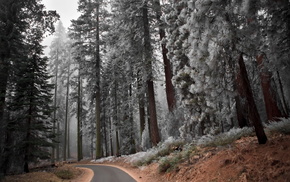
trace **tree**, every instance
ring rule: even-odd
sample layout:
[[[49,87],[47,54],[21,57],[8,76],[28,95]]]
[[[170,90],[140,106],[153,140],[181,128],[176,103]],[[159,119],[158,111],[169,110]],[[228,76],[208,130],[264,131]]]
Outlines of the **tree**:
[[[262,122],[259,115],[255,102],[251,88],[249,80],[243,58],[243,54],[241,54],[238,62],[240,70],[239,74],[241,82],[241,87],[245,89],[243,89],[243,94],[244,94],[247,100],[249,108],[249,118],[252,122],[253,126],[254,126],[255,130],[258,140],[259,144],[265,144],[267,141],[267,137],[265,134],[263,127]]]
[[[70,85],[70,81],[71,71],[70,73],[71,65],[71,45],[69,42],[66,46],[68,50],[68,60],[66,82],[66,96],[65,113],[65,126],[64,141],[63,158],[64,161],[66,161],[67,157],[71,157],[69,155],[69,122],[70,118],[69,105],[69,101]]]
[[[161,44],[162,54],[164,66],[165,79],[166,87],[166,92],[168,108],[170,112],[173,112],[176,102],[175,95],[175,91],[172,82],[172,73],[171,64],[169,59],[167,55],[168,51],[165,41],[166,36],[165,29],[165,23],[161,21],[162,12],[162,8],[159,0],[154,0],[154,6],[153,6],[155,9],[156,17],[158,24],[160,40]]]
[[[150,41],[150,30],[148,16],[148,6],[146,0],[143,4],[142,9],[143,25],[144,37],[143,42],[144,40],[144,61],[146,66],[147,74],[148,74],[146,80],[148,92],[149,108],[150,119],[150,123],[151,139],[153,146],[155,146],[160,142],[160,138],[158,129],[157,118],[155,101],[153,77],[152,72],[152,53]]]
[[[56,12],[48,11],[44,11],[44,6],[37,1],[3,1],[1,4],[1,52],[1,89],[0,118],[1,132],[3,136],[0,141],[1,149],[0,173],[22,173],[28,171],[28,163],[32,162],[39,157],[47,157],[45,147],[50,145],[46,138],[49,138],[49,114],[52,108],[49,105],[50,97],[49,90],[52,86],[47,83],[48,76],[45,69],[47,60],[46,58],[41,58],[43,48],[40,44],[46,31],[53,32],[54,30],[53,24],[58,17]],[[26,84],[20,83],[19,79]]]
[[[65,119],[63,116],[65,115],[65,109],[64,111],[65,106],[62,106],[65,101],[63,90],[66,90],[65,89],[61,83],[63,82],[63,77],[61,76],[65,73],[62,72],[64,72],[62,68],[66,66],[67,58],[67,51],[65,50],[65,46],[67,37],[65,29],[61,21],[59,21],[56,28],[55,38],[53,40],[50,46],[50,71],[53,72],[54,76],[54,82],[55,86],[54,91],[54,106],[56,109],[53,114],[53,131],[54,133],[57,137],[57,141],[56,146],[52,148],[52,161],[54,164],[55,158],[58,162],[60,159],[60,127],[63,126]]]
[[[15,73],[18,77],[15,87],[14,96],[10,105],[12,112],[11,114],[14,115],[13,112],[16,112],[15,117],[12,117],[12,122],[17,123],[18,127],[23,128],[19,132],[23,132],[24,140],[19,142],[19,146],[14,146],[23,154],[19,153],[18,155],[24,155],[24,172],[29,172],[28,164],[31,162],[35,162],[39,159],[48,159],[50,155],[47,148],[52,146],[51,140],[53,136],[51,133],[51,118],[50,118],[53,108],[51,104],[52,98],[51,92],[53,85],[48,83],[49,76],[46,70],[48,59],[46,58],[41,58],[41,51],[42,47],[40,45],[36,46],[39,40],[35,41],[28,59],[18,65],[19,70]]]

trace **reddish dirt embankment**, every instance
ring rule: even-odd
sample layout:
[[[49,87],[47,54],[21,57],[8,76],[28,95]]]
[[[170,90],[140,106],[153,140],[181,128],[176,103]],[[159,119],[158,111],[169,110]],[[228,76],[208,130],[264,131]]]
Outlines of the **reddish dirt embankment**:
[[[125,171],[130,171],[130,174],[135,176],[135,179],[138,178],[140,182],[157,182],[161,181],[176,182],[223,182],[227,181],[246,182],[263,182],[267,181],[284,182],[290,182],[290,135],[276,135],[270,137],[268,142],[262,146],[257,143],[256,137],[246,137],[241,139],[226,147],[204,148],[199,148],[199,153],[191,158],[191,163],[185,162],[180,164],[175,171],[160,174],[158,171],[158,163],[154,163],[148,166],[137,168],[123,162],[122,158],[120,158],[114,162],[106,163],[107,164],[121,166],[127,170]]]
[[[158,182],[162,181],[173,182],[223,182],[227,181],[236,182],[275,182],[290,182],[290,135],[277,135],[279,134],[269,137],[269,141],[263,145],[259,145],[257,142],[256,137],[246,137],[241,139],[226,147],[204,148],[198,148],[198,153],[192,156],[189,163],[187,161],[178,165],[178,167],[173,171],[166,173],[158,173],[158,163],[154,163],[147,166],[139,167],[135,167],[125,162],[125,159],[121,157],[116,159],[114,162],[107,162],[102,164],[117,166],[129,173],[132,176],[139,182]],[[54,174],[42,172],[32,173],[22,175],[8,177],[8,181],[30,182],[31,181],[63,181],[57,178]],[[84,182],[89,180],[92,175],[91,171],[77,169],[76,173],[78,173],[74,179],[69,181],[80,181]],[[83,160],[82,164],[91,162],[84,162]]]

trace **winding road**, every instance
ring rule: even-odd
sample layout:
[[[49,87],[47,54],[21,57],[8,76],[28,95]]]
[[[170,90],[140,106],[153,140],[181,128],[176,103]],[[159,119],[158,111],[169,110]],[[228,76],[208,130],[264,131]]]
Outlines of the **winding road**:
[[[92,182],[135,182],[137,181],[130,176],[130,175],[123,171],[115,167],[108,166],[102,165],[76,165],[76,167],[88,168],[94,171],[94,175],[91,181]]]

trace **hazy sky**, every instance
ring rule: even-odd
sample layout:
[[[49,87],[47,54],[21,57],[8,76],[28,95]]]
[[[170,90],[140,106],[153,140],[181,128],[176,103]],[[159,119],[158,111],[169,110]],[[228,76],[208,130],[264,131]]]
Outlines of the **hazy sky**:
[[[42,0],[42,2],[45,6],[47,10],[56,10],[59,15],[60,15],[60,19],[66,29],[70,26],[71,22],[69,21],[72,19],[77,19],[79,15],[79,14],[77,11],[78,4],[78,0]],[[48,36],[50,37],[45,38],[43,42],[43,45],[50,47],[49,46],[53,38],[53,36]],[[45,49],[45,54],[47,55],[49,51],[49,47]]]

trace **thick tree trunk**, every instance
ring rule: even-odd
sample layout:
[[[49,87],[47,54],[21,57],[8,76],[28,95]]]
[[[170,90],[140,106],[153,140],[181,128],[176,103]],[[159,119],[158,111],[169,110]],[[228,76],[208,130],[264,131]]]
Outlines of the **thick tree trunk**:
[[[150,120],[151,140],[153,146],[156,146],[160,141],[159,131],[158,129],[157,118],[156,109],[154,87],[152,75],[152,57],[150,41],[149,23],[148,16],[148,7],[146,2],[145,1],[142,10],[143,8],[143,14],[144,34],[144,43],[145,53],[144,57],[145,59],[145,63],[147,66],[148,75],[147,86],[148,92],[149,106]]]
[[[252,126],[250,122],[249,121],[249,105],[248,101],[246,97],[246,93],[245,88],[243,82],[243,78],[244,74],[243,76],[240,70],[237,75],[234,86],[238,93],[238,94],[235,98],[236,105],[236,109],[238,122],[240,128]]]
[[[161,41],[165,38],[165,31],[163,27],[164,26],[160,18],[162,14],[161,7],[159,0],[155,0],[155,4],[156,18],[159,24],[159,37],[160,35],[162,53],[164,66],[165,76],[166,90],[167,102],[169,111],[171,112],[174,110],[176,102],[175,95],[175,91],[171,80],[172,78],[172,74],[171,65],[170,61],[167,56],[168,50],[166,47],[166,43]]]
[[[130,103],[129,108],[129,119],[131,128],[130,131],[130,143],[132,148],[131,149],[130,154],[132,154],[136,153],[136,146],[134,134],[134,120],[133,111],[133,107],[132,103]],[[129,95],[131,101],[132,99],[132,84],[130,84],[129,87]],[[129,75],[132,76],[132,75],[133,74]]]
[[[277,104],[277,99],[275,93],[276,93],[273,89],[271,85],[271,73],[264,67],[263,60],[263,55],[259,55],[261,56],[257,56],[256,61],[257,59],[258,66],[260,73],[260,77],[261,83],[264,99],[268,122],[269,121],[277,120],[279,117],[283,117],[283,115],[279,108]]]
[[[239,75],[241,76],[240,80],[241,80],[240,84],[244,89],[244,94],[246,97],[248,104],[249,114],[249,118],[253,124],[259,144],[265,144],[267,141],[267,137],[265,134],[263,127],[254,99],[252,91],[248,77],[246,67],[244,63],[243,56],[243,55],[241,52],[238,62],[240,69]]]
[[[277,77],[280,91],[281,92],[282,102],[283,107],[285,115],[288,117],[289,117],[290,111],[289,106],[287,104],[285,97],[284,89],[282,83],[279,71],[275,72],[277,73]]]
[[[139,92],[138,103],[139,111],[140,127],[140,137],[142,140],[142,135],[145,128],[145,113],[144,98],[144,94],[140,92],[141,88],[142,87],[140,82],[141,82],[139,78],[138,81],[138,88]]]
[[[246,109],[244,108],[248,108],[248,104],[245,105],[245,103],[243,106],[240,100],[240,96],[236,96],[235,98],[236,106],[237,118],[239,127],[241,128],[250,126],[250,124],[246,116],[247,115],[246,113]]]

